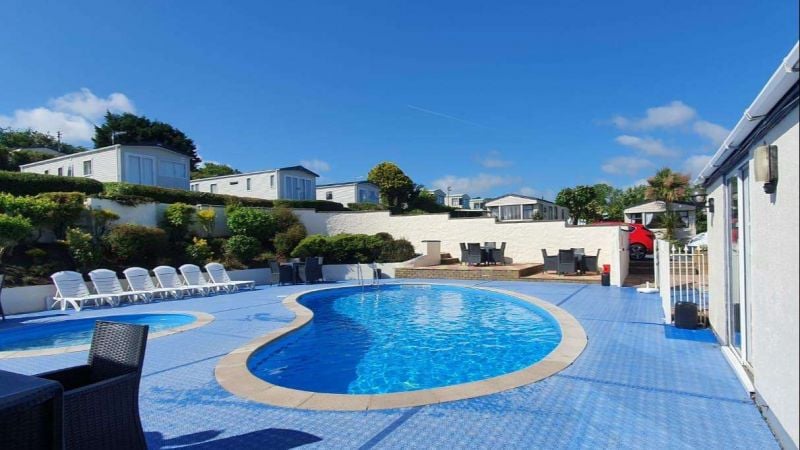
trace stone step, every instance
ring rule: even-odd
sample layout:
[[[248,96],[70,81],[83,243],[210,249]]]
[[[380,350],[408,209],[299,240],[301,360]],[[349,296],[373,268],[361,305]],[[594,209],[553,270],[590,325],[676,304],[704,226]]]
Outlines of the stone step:
[[[440,253],[441,260],[442,259],[447,259],[452,258],[452,255],[449,253]]]
[[[442,265],[450,265],[459,264],[460,262],[459,258],[447,257],[448,258],[442,257],[440,261],[441,266]]]

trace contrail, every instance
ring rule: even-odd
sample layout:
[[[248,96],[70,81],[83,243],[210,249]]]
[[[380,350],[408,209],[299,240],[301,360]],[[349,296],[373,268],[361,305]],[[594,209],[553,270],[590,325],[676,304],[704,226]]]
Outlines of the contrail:
[[[463,119],[446,114],[430,110],[416,106],[408,104],[407,107],[421,112],[441,117],[463,123],[487,129],[492,129],[490,127],[474,122]]]

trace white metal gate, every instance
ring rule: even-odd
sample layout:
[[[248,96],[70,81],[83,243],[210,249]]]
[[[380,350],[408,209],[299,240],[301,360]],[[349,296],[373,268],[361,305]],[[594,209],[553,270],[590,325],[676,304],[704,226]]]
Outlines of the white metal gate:
[[[674,307],[677,302],[687,302],[696,304],[703,324],[707,325],[708,294],[707,273],[707,253],[695,247],[686,247],[680,248],[660,239],[656,241],[654,268],[655,272],[655,281],[660,293],[665,323],[672,323]]]

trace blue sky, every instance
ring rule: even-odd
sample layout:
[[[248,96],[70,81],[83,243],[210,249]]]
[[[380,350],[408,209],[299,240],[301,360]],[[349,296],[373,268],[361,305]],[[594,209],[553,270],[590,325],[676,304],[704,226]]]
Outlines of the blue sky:
[[[798,38],[798,1],[772,1],[594,2],[347,2],[238,2],[235,6],[214,2],[27,2],[3,8],[8,18],[0,29],[4,66],[0,73],[0,126],[30,127],[49,132],[62,131],[69,142],[86,145],[91,126],[106,109],[134,112],[174,124],[195,140],[203,159],[226,163],[245,171],[305,163],[322,174],[321,183],[363,178],[373,165],[386,159],[397,163],[418,183],[486,196],[514,192],[551,197],[562,187],[604,181],[620,187],[631,186],[665,165],[678,170],[697,171],[728,129],[732,127]]]

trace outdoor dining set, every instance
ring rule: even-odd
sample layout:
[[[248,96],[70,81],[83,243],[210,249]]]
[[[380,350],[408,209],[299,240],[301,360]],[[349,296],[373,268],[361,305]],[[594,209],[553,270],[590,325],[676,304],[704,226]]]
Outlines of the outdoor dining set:
[[[587,255],[584,248],[572,248],[568,249],[559,249],[557,255],[548,255],[546,249],[541,249],[542,254],[545,267],[544,272],[555,272],[559,274],[585,274],[588,272],[598,272],[598,261],[600,253],[600,249],[598,249],[595,255]]]
[[[495,242],[486,242],[482,245],[479,243],[460,243],[461,255],[460,262],[469,265],[474,265],[505,264],[505,253],[506,243],[502,242],[499,248]]]
[[[322,257],[308,257],[303,260],[299,258],[293,258],[286,262],[280,263],[273,261],[269,262],[270,269],[274,278],[272,281],[280,285],[287,284],[312,283],[323,281],[322,262]]]

